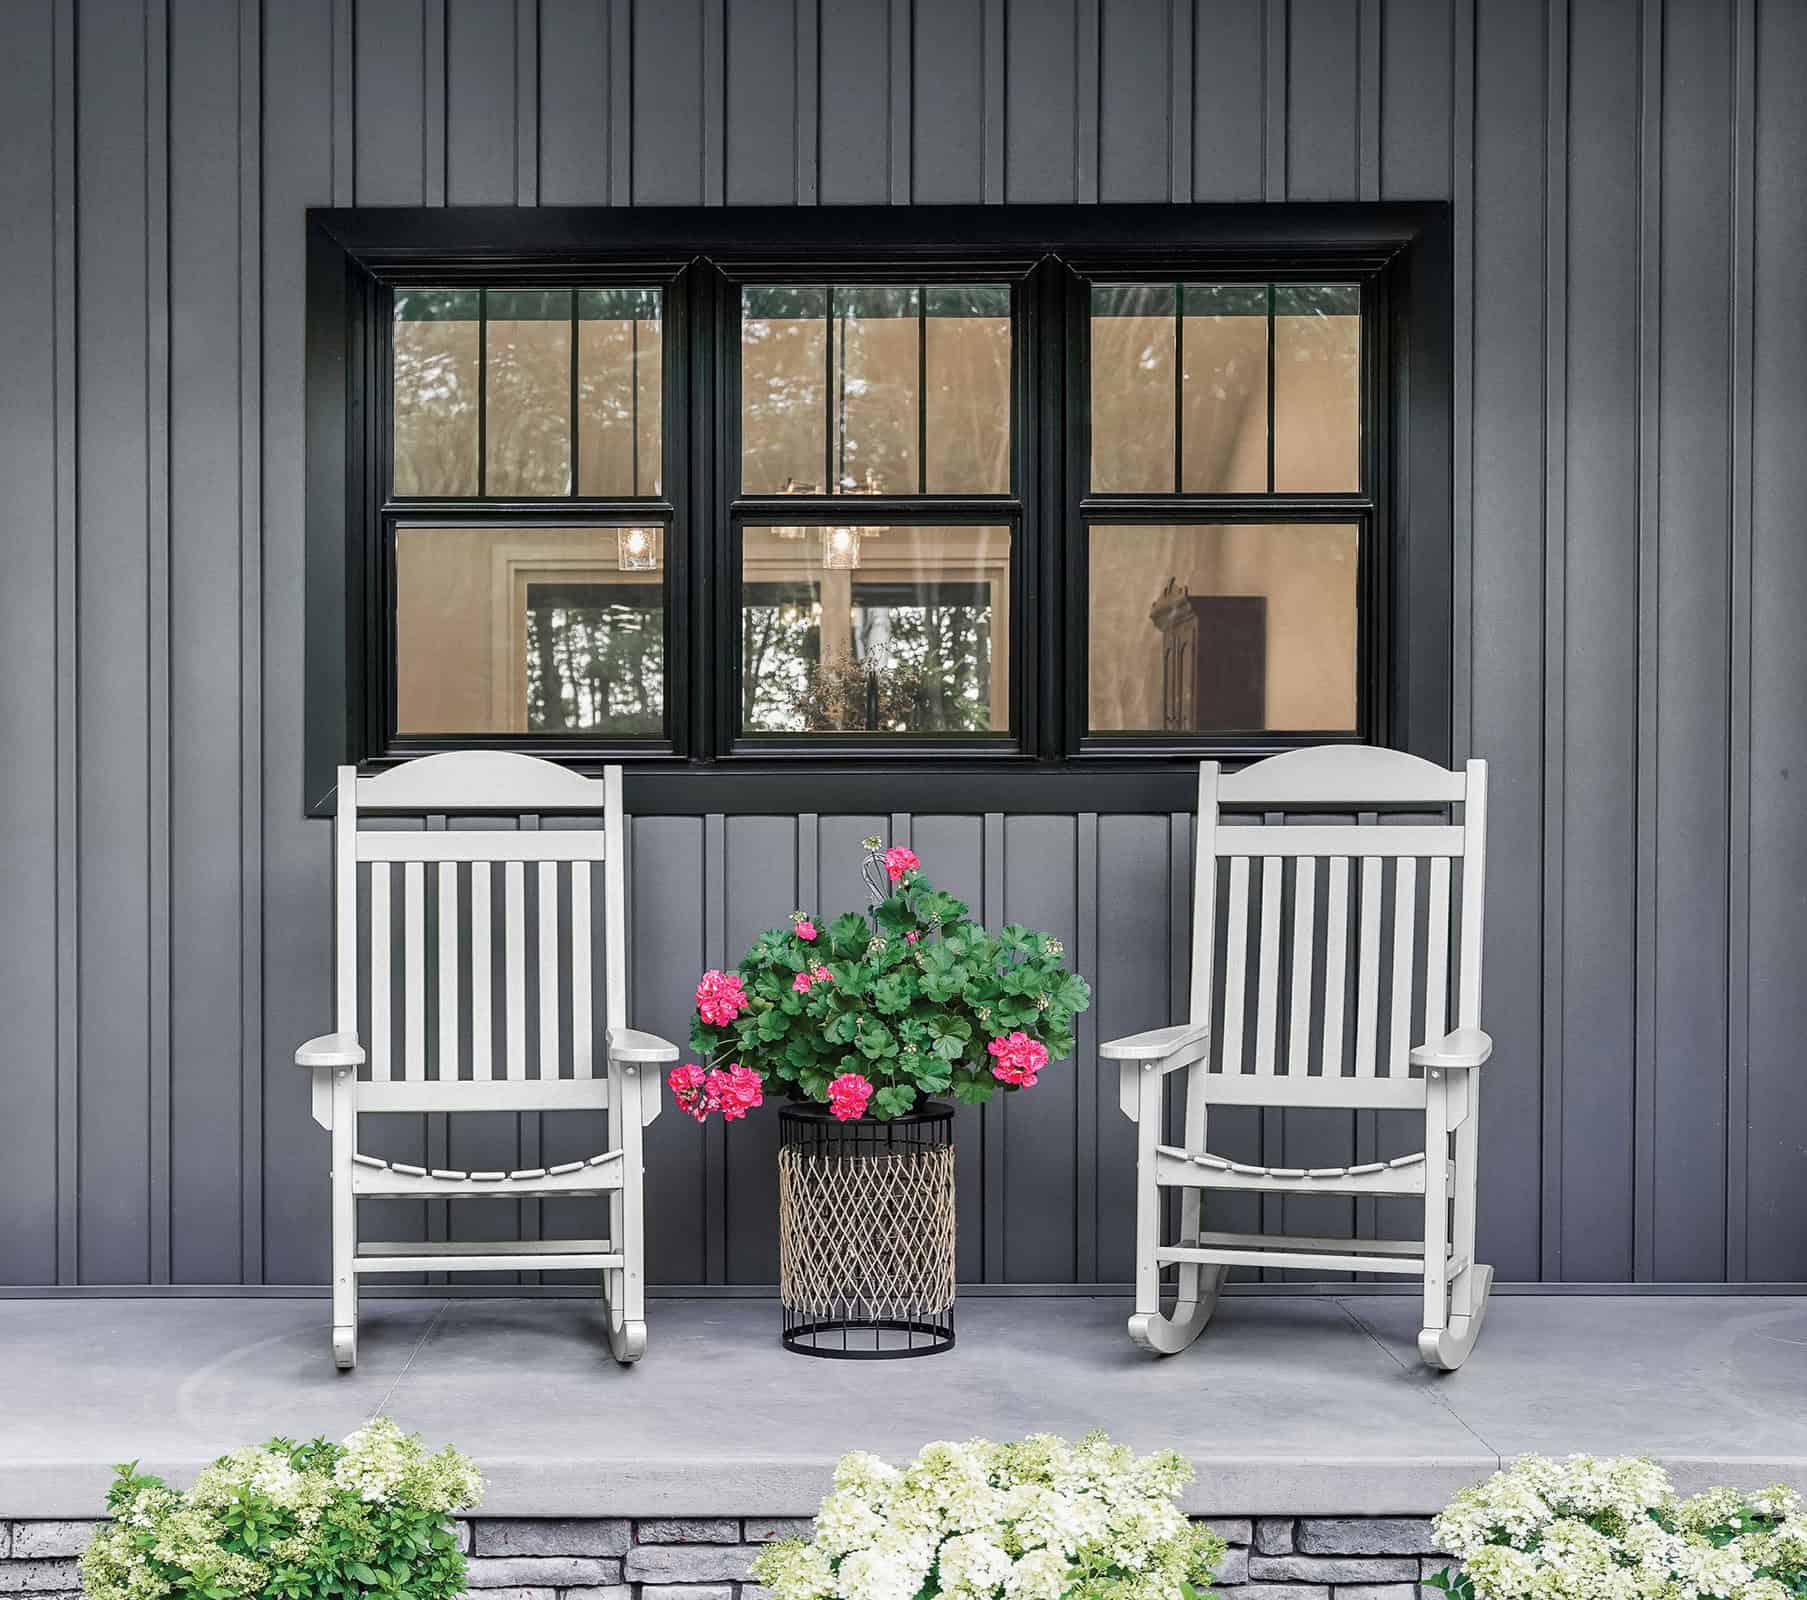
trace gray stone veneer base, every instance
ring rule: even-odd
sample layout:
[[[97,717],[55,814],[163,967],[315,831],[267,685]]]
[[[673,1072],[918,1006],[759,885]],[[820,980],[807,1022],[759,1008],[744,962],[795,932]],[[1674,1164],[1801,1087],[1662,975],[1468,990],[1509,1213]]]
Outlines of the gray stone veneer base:
[[[477,1518],[460,1524],[475,1600],[768,1600],[768,1593],[751,1580],[750,1564],[762,1542],[810,1533],[807,1517]],[[1433,1548],[1428,1517],[1263,1517],[1202,1518],[1230,1544],[1217,1584],[1228,1600],[1430,1600],[1438,1591],[1421,1588],[1421,1580],[1448,1564]],[[0,1523],[0,1596],[22,1600],[73,1600],[80,1588],[76,1561],[96,1522],[20,1520]]]

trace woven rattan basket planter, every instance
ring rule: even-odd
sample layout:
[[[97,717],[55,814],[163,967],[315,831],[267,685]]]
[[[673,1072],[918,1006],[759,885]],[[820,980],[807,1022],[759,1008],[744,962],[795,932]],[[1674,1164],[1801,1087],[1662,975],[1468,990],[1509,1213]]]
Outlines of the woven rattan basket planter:
[[[887,1122],[864,1119],[838,1123],[825,1106],[786,1106],[780,1110],[779,1199],[783,1344],[798,1353],[837,1358],[878,1359],[928,1355],[948,1349],[955,1343],[955,1193],[952,1107],[931,1101],[915,1113]]]

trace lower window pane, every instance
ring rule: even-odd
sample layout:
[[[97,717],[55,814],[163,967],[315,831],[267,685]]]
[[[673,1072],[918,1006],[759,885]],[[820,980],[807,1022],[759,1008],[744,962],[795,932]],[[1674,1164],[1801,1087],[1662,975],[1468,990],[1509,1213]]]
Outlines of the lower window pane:
[[[743,529],[740,727],[749,734],[986,735],[1009,729],[1008,636],[1011,532],[1003,526],[757,526]]]
[[[562,734],[600,740],[660,736],[664,731],[665,619],[661,528],[481,528],[399,527],[396,536],[396,730],[404,736],[503,733]]]
[[[1089,729],[1099,733],[1352,732],[1358,728],[1357,623],[1359,528],[1353,524],[1095,525],[1090,528]]]

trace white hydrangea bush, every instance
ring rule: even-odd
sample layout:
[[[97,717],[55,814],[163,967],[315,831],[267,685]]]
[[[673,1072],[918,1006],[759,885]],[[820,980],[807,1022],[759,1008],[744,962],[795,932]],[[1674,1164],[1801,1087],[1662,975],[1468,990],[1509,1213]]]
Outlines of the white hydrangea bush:
[[[118,1468],[106,1502],[114,1520],[100,1527],[80,1561],[83,1590],[93,1600],[341,1600],[348,1596],[385,1595],[395,1600],[451,1600],[464,1592],[467,1569],[451,1514],[478,1503],[482,1481],[470,1458],[449,1447],[435,1452],[382,1416],[337,1443],[319,1439],[300,1444],[283,1439],[229,1453],[202,1471],[188,1491],[179,1491],[130,1464]]]
[[[1191,1524],[1174,1500],[1193,1473],[1187,1460],[1171,1450],[1141,1457],[1097,1434],[1074,1443],[1047,1434],[1014,1443],[932,1443],[902,1470],[864,1452],[843,1457],[816,1520],[814,1541],[787,1540],[768,1546],[754,1562],[754,1577],[782,1600],[1026,1600],[1196,1600],[1209,1585],[1225,1544],[1207,1529]]]
[[[1459,1493],[1433,1525],[1438,1545],[1464,1564],[1427,1581],[1460,1600],[1807,1600],[1807,1523],[1799,1496],[1780,1484],[1756,1493],[1720,1488],[1685,1499],[1677,1496],[1664,1469],[1647,1459],[1575,1456],[1562,1461],[1526,1455],[1482,1484]]]

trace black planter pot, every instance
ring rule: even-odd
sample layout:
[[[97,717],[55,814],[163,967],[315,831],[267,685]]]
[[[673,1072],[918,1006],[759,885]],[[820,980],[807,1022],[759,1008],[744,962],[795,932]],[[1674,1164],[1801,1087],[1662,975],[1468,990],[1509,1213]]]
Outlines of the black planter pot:
[[[797,1353],[841,1359],[891,1359],[936,1354],[954,1346],[955,1198],[952,1106],[930,1101],[913,1113],[886,1122],[866,1117],[842,1123],[823,1105],[787,1105],[780,1109],[779,1190],[783,1344]]]

